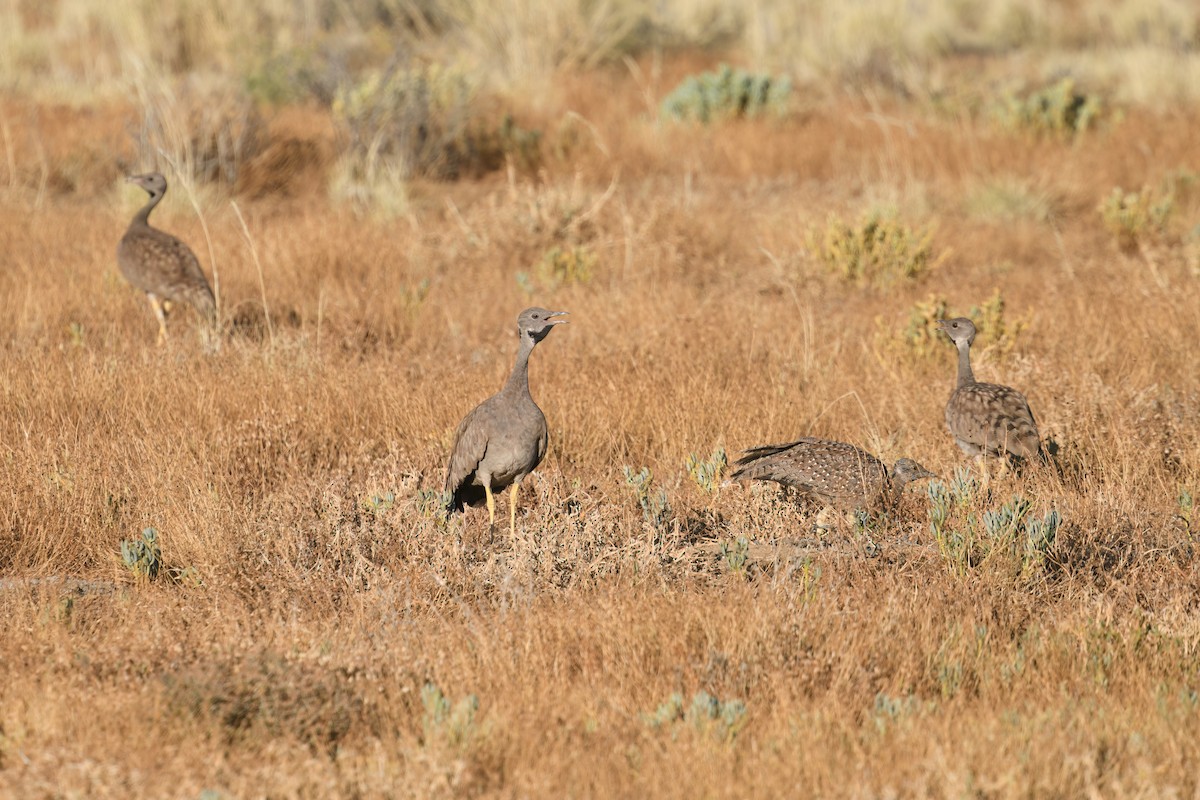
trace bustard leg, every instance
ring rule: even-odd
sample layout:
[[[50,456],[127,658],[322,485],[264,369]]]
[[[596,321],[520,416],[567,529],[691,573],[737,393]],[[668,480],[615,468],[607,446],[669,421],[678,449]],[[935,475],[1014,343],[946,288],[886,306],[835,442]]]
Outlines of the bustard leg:
[[[489,514],[489,545],[494,539],[494,529],[495,507],[494,496],[490,487],[490,481],[485,481],[484,484],[486,503]]]
[[[153,310],[159,325],[159,330],[157,344],[161,346],[166,343],[168,337],[166,325],[166,301],[161,301],[154,293],[147,293],[147,297]]]
[[[517,496],[519,492],[520,479],[516,479],[513,483],[510,490],[510,541],[515,542],[515,519],[517,500]]]

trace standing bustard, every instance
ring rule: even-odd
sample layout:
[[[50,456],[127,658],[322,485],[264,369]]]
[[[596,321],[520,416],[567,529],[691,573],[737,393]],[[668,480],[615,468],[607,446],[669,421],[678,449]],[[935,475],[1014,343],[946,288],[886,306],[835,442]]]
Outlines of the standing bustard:
[[[166,193],[168,183],[160,172],[129,176],[127,181],[139,186],[149,194],[149,202],[135,215],[118,246],[117,258],[120,271],[132,286],[145,292],[159,324],[158,344],[163,344],[167,339],[166,316],[174,302],[182,301],[190,303],[213,327],[216,322],[216,307],[214,295],[193,251],[181,240],[150,225],[147,218]]]
[[[811,437],[806,437],[790,443],[760,446],[745,450],[729,480],[759,480],[772,481],[797,489],[804,498],[816,500],[843,510],[886,508],[896,502],[906,483],[935,475],[908,457],[899,459],[891,470],[875,456],[850,444]]]
[[[1026,399],[1020,392],[1010,387],[976,381],[970,362],[970,349],[976,334],[975,325],[966,317],[938,321],[938,328],[946,333],[956,346],[958,354],[957,381],[945,409],[946,424],[962,451],[972,457],[1013,457],[1023,459],[1044,458],[1037,426]]]
[[[510,486],[510,536],[515,537],[515,519],[517,496],[521,480],[539,465],[548,449],[548,430],[545,416],[530,394],[528,378],[528,360],[535,345],[547,336],[553,326],[567,321],[555,318],[567,313],[534,307],[522,311],[517,320],[520,343],[515,365],[503,389],[476,406],[460,423],[448,467],[444,489],[449,498],[449,512],[460,511],[467,505],[474,506],[487,503],[490,530],[494,531],[495,511],[493,494]]]

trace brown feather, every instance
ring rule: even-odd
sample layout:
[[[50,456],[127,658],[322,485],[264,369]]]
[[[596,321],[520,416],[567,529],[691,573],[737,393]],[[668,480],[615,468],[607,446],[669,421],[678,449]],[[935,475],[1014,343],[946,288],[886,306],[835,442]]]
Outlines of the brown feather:
[[[945,410],[946,423],[960,448],[969,455],[999,456],[1005,453],[1022,458],[1037,458],[1041,451],[1038,428],[1027,401],[1019,391],[1005,386],[983,383],[974,383],[958,388],[952,393]]]

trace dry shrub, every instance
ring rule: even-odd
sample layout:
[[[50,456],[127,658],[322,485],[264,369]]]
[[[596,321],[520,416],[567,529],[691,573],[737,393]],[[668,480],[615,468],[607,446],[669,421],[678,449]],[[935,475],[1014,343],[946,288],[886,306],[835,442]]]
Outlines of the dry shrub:
[[[241,171],[265,146],[266,126],[254,103],[244,95],[224,87],[205,87],[195,83],[184,83],[176,90],[164,82],[145,80],[139,87],[143,118],[135,136],[138,165],[157,165],[202,184],[216,184],[231,188],[237,184]]]
[[[322,183],[330,160],[330,147],[322,141],[299,137],[283,138],[273,138],[253,159],[238,169],[235,192],[253,199],[296,197],[312,194]]]
[[[409,181],[415,178],[450,180],[492,172],[507,164],[526,172],[535,172],[540,164],[540,132],[520,129],[509,114],[495,123],[494,101],[479,92],[479,79],[461,69],[436,65],[395,67],[369,73],[361,79],[342,87],[333,101],[333,112],[343,142],[333,194],[351,199],[360,207],[375,205],[402,211]]]
[[[166,713],[213,723],[227,746],[238,746],[248,740],[289,739],[304,742],[316,751],[332,755],[350,739],[381,735],[383,723],[375,706],[363,695],[364,678],[354,672],[262,650],[229,661],[211,660],[162,677]]]

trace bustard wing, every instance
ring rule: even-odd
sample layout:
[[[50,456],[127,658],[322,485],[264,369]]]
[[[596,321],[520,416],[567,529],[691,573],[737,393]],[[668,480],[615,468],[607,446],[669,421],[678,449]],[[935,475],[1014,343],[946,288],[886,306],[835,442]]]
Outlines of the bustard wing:
[[[477,505],[485,500],[483,488],[472,484],[475,473],[486,453],[491,431],[490,398],[470,411],[459,424],[449,462],[444,487],[444,491],[452,496],[451,509],[460,511],[464,505]]]
[[[734,464],[735,469],[730,476],[730,480],[764,480],[787,483],[789,477],[795,477],[789,466],[791,461],[788,457],[788,453],[816,439],[804,438],[797,441],[757,446],[744,450],[741,456]]]
[[[806,437],[795,442],[757,447],[746,451],[736,464],[738,468],[730,478],[736,480],[752,479],[773,481],[799,490],[805,495],[831,503],[850,503],[878,495],[887,479],[887,469],[876,457],[850,444],[811,437]]]

